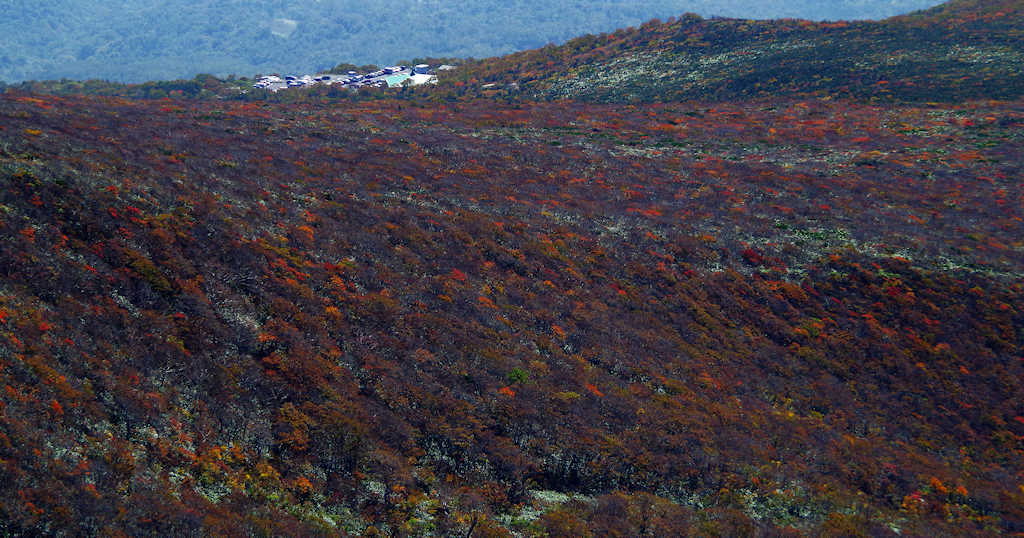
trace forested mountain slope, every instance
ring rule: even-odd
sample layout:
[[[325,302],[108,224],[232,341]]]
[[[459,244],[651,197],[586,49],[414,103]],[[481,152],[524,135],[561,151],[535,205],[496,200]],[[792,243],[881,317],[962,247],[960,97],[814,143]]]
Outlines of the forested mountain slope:
[[[449,75],[462,83],[477,79],[482,84],[514,84],[532,99],[570,99],[602,102],[743,99],[790,96],[923,101],[959,101],[978,98],[1017,99],[1024,95],[1024,23],[1024,3],[1015,0],[950,2],[929,10],[882,21],[824,22],[777,20],[703,19],[692,14],[664,23],[653,22],[607,35],[578,37],[564,44],[483,60]]]

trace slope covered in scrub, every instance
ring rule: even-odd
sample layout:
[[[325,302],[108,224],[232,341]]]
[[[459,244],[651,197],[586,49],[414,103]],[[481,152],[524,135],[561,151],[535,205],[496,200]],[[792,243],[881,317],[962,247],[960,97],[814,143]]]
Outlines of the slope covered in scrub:
[[[568,99],[603,102],[750,99],[789,97],[837,98],[879,101],[954,102],[982,98],[1019,100],[1024,53],[1021,18],[1024,8],[1020,1],[997,1],[952,1],[931,9],[878,21],[840,21],[705,19],[691,13],[663,23],[657,20],[609,34],[583,36],[564,43],[479,61],[448,76],[463,83],[477,79],[481,84],[516,83],[520,91],[533,99]]]
[[[639,533],[838,532],[983,535],[1020,526],[1021,354],[1021,104],[989,103],[950,107],[876,107],[835,102],[500,107],[490,103],[419,107],[393,100],[341,107],[45,97],[11,93],[3,96],[0,343],[4,389],[0,453],[7,535],[43,528],[58,534],[226,534],[561,535]]]

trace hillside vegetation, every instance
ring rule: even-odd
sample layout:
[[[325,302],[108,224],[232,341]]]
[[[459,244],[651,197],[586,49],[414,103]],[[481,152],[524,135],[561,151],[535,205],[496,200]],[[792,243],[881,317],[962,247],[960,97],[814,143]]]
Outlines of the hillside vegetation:
[[[542,46],[588,33],[607,31],[693,10],[705,15],[725,15],[763,18],[786,17],[849,19],[878,19],[935,5],[938,0],[845,0],[824,5],[817,2],[726,0],[649,0],[641,3],[625,0],[593,0],[582,2],[460,0],[458,4],[433,0],[378,0],[370,3],[347,0],[297,0],[286,2],[263,0],[182,1],[178,0],[126,0],[114,3],[91,0],[36,0],[32,2],[5,2],[0,27],[0,81],[15,83],[30,80],[99,78],[127,83],[192,77],[198,73],[244,76],[275,71],[295,75],[326,69],[340,61],[384,65],[418,56],[489,57]]]
[[[481,87],[491,63],[481,62],[473,78],[392,93],[338,93],[324,87],[275,95],[230,93],[214,78],[134,86],[92,86],[123,95],[56,95],[7,89],[0,103],[0,536],[331,536],[599,537],[624,536],[1000,536],[1024,533],[1024,240],[1024,101],[996,98],[1001,86],[982,86],[970,101],[955,102],[942,83],[915,103],[772,95],[753,100],[632,102],[534,101],[524,95],[557,87],[555,80],[513,93]],[[967,3],[914,19],[929,28],[948,13],[970,19]],[[165,91],[163,99],[128,99],[124,94]],[[674,22],[640,28],[635,35],[657,35]],[[527,55],[493,60],[534,65]],[[710,29],[724,21],[689,22]]]
[[[589,35],[568,41],[564,46],[554,46],[483,60],[450,74],[458,82],[514,84],[531,99],[567,99],[602,102],[752,99],[792,96],[887,101],[958,101],[981,98],[1013,100],[1023,97],[1024,31],[1019,23],[1024,6],[1020,1],[949,2],[927,11],[881,21],[815,22],[800,20],[774,20],[704,19],[692,13],[665,23],[655,21],[607,35]]]
[[[458,64],[457,69],[437,73],[439,85],[385,90],[366,88],[357,93],[338,86],[322,86],[276,93],[254,88],[248,77],[218,78],[205,73],[189,79],[126,85],[97,80],[79,81],[66,79],[24,83],[10,86],[38,93],[112,95],[139,98],[227,99],[289,103],[352,102],[388,97],[407,100],[428,99],[447,102],[485,98],[503,101],[666,102],[790,98],[821,99],[852,99],[864,102],[959,102],[978,99],[1017,100],[1024,96],[1021,81],[1024,65],[1024,31],[1019,23],[1024,4],[1017,0],[951,2],[929,10],[875,22],[816,22],[789,19],[775,20],[704,19],[692,13],[663,22],[655,20],[609,34],[585,35],[565,43],[478,61],[453,58],[416,57],[413,63]],[[355,64],[337,63],[335,72],[348,72]]]

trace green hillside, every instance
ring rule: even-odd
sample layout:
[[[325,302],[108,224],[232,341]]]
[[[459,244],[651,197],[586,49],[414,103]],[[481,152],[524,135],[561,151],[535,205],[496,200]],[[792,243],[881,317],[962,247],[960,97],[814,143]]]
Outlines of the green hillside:
[[[1021,77],[1024,66],[1024,34],[1020,23],[1021,2],[951,2],[930,10],[877,22],[815,22],[795,20],[758,21],[731,19],[706,20],[692,14],[664,23],[651,23],[607,35],[578,37],[565,44],[484,60],[454,75],[461,82],[516,84],[523,93],[533,99],[569,99],[601,102],[754,99],[784,96],[800,97],[953,102],[979,98],[1013,100],[1023,96]]]

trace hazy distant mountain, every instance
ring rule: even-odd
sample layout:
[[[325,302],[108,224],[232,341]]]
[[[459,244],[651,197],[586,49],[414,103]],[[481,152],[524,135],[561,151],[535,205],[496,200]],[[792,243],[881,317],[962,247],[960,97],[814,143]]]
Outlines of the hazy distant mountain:
[[[718,0],[656,0],[640,3],[624,0],[605,0],[564,2],[471,0],[456,3],[437,0],[383,0],[372,2],[345,0],[300,0],[288,3],[271,0],[126,0],[117,4],[87,0],[1,0],[4,16],[0,24],[0,81],[15,82],[31,79],[98,78],[128,82],[188,78],[198,73],[251,75],[260,72],[312,72],[344,62],[384,64],[417,57],[491,57],[592,33],[609,32],[651,20],[693,12],[701,15],[752,18],[804,18],[814,20],[879,19],[936,5],[936,0],[842,0],[826,3],[803,0]]]

